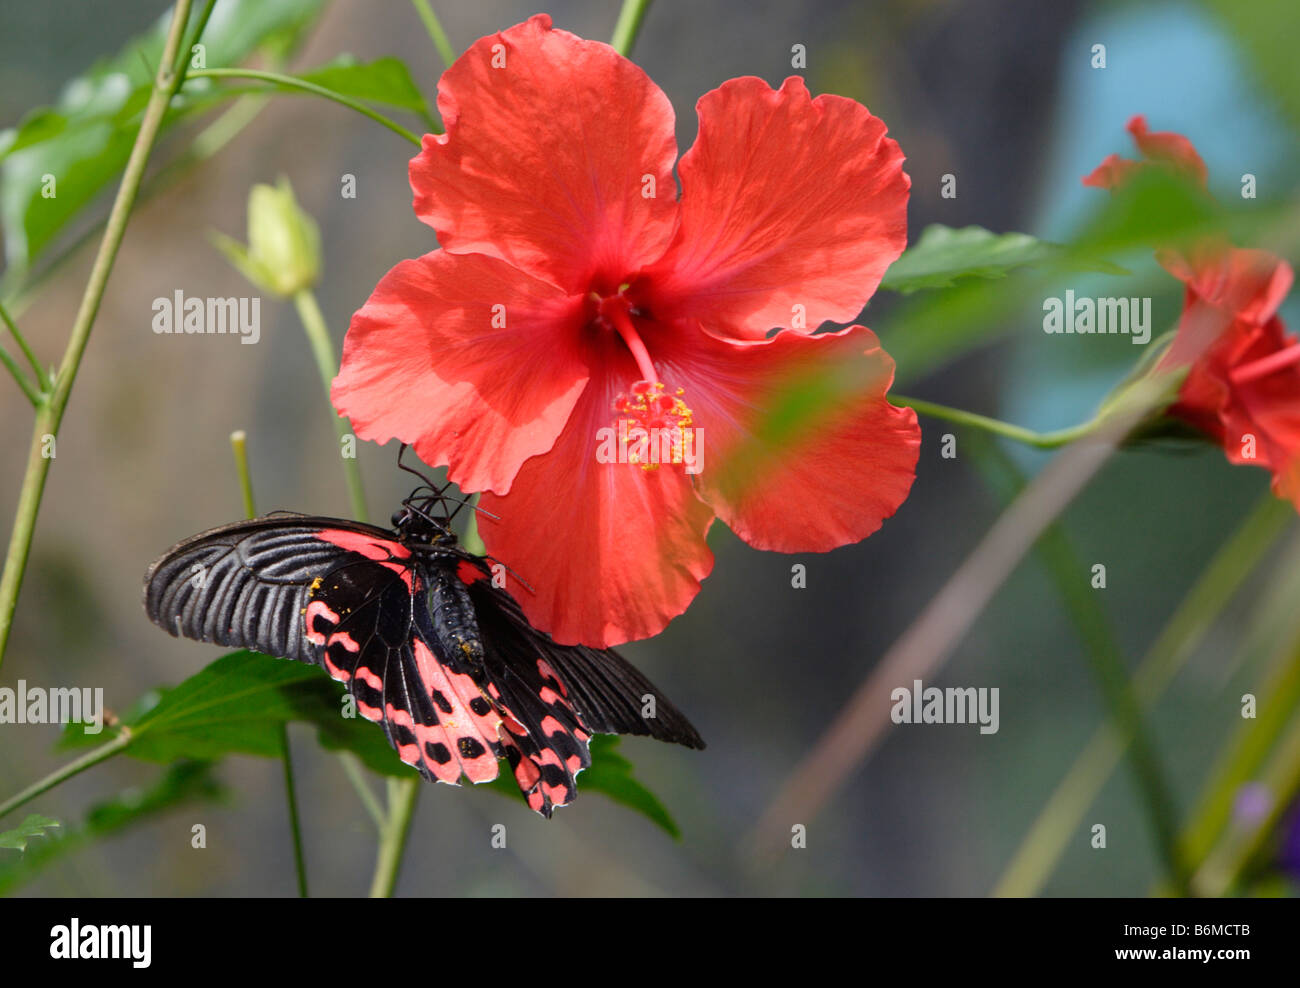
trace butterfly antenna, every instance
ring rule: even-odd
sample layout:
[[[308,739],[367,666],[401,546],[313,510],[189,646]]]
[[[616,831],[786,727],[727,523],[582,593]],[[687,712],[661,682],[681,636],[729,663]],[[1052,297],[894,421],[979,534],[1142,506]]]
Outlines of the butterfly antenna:
[[[475,511],[495,521],[500,521],[499,516],[481,507],[467,498],[458,498],[447,494],[447,489],[451,486],[450,481],[440,487],[434,484],[427,475],[403,463],[403,456],[409,444],[403,443],[399,446],[398,461],[399,468],[419,478],[423,483],[412,492],[402,503],[411,508],[427,520],[441,527],[441,523],[429,515],[427,508],[417,508],[413,502],[420,499],[429,502],[436,500],[441,502],[447,523],[451,522],[463,507],[469,506]],[[449,501],[457,506],[448,512],[447,507]],[[420,495],[423,490],[429,491],[427,496]],[[527,586],[521,578],[520,583]]]
[[[476,502],[471,501],[469,497],[463,498],[450,497],[444,494],[439,496],[444,502],[451,501],[457,505],[450,515],[449,520],[455,517],[463,507],[471,507],[475,512],[495,521],[500,521],[499,516],[483,508]]]
[[[398,459],[398,464],[399,468],[417,477],[432,491],[440,491],[440,489],[422,472],[403,463],[403,456],[409,445],[403,442],[399,448]]]
[[[515,571],[502,561],[493,556],[486,555],[481,557],[503,567],[507,573],[514,577],[519,584],[530,593],[535,593],[535,588],[525,580]]]

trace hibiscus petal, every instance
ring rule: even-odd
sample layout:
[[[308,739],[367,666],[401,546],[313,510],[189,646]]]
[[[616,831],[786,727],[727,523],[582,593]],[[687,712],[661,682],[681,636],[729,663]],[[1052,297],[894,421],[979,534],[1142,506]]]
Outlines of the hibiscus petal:
[[[438,102],[447,133],[424,136],[423,151],[410,162],[415,213],[437,231],[440,245],[451,252],[484,252],[570,291],[617,290],[620,280],[661,255],[671,237],[676,213],[672,168],[676,155],[673,109],[667,98],[641,69],[606,45],[551,28],[549,16],[539,14],[524,23],[477,41],[441,77]]]
[[[1284,300],[1293,282],[1293,271],[1286,261],[1268,251],[1251,248],[1233,248],[1212,241],[1187,254],[1169,250],[1157,251],[1157,259],[1168,272],[1183,282],[1192,294],[1244,321],[1261,326],[1272,318]]]
[[[1135,171],[1154,163],[1182,173],[1195,180],[1202,186],[1207,185],[1208,173],[1206,165],[1190,140],[1183,135],[1166,131],[1154,132],[1149,130],[1144,116],[1136,115],[1130,119],[1126,127],[1144,158],[1141,162],[1124,158],[1117,154],[1111,154],[1096,168],[1081,180],[1085,186],[1114,190],[1130,178]]]
[[[1141,167],[1141,163],[1130,159],[1126,159],[1117,154],[1111,153],[1097,168],[1082,179],[1082,184],[1086,186],[1111,190],[1118,187],[1131,176],[1134,170]]]
[[[682,192],[680,226],[668,252],[647,275],[657,319],[696,318],[714,335],[761,340],[772,327],[789,327],[810,333],[826,320],[847,321],[856,317],[906,243],[906,211],[910,179],[902,170],[903,155],[882,122],[856,101],[826,94],[812,100],[801,78],[789,77],[778,91],[754,77],[729,80],[698,102],[699,137],[679,163]]]
[[[1231,443],[1225,437],[1233,391],[1227,375],[1237,364],[1264,356],[1279,346],[1280,332],[1260,333],[1259,326],[1267,326],[1293,282],[1291,269],[1281,258],[1263,250],[1231,248],[1219,242],[1209,242],[1185,254],[1168,249],[1156,253],[1162,266],[1187,286],[1185,304],[1175,339],[1157,365],[1163,369],[1191,365],[1180,391],[1178,403],[1169,411],[1222,442],[1231,455]]]
[[[695,496],[689,478],[678,467],[662,466],[651,471],[633,463],[597,462],[602,428],[613,426],[613,398],[639,376],[636,366],[617,341],[608,341],[609,350],[599,357],[609,374],[590,383],[551,452],[525,462],[506,496],[484,495],[479,505],[497,518],[479,516],[480,532],[489,553],[530,585],[524,588],[511,574],[508,584],[531,622],[562,643],[607,647],[656,634],[688,606],[714,563],[705,539],[714,512]]]
[[[1274,317],[1265,326],[1252,329],[1250,348],[1243,350],[1240,360],[1227,373],[1232,385],[1232,399],[1225,410],[1226,450],[1229,459],[1238,464],[1264,466],[1274,473],[1274,491],[1300,505],[1293,482],[1296,478],[1296,465],[1300,458],[1300,360],[1295,359],[1296,337],[1288,334],[1280,318]],[[1274,362],[1280,356],[1285,362],[1275,370],[1257,377],[1241,378],[1234,371],[1250,370],[1251,366]]]
[[[682,364],[669,373],[682,385],[702,436],[703,465],[700,493],[740,538],[756,548],[786,552],[820,552],[861,540],[875,531],[905,501],[914,479],[921,435],[914,410],[893,406],[885,398],[895,367],[871,330],[856,325],[841,332],[808,337],[783,331],[765,342],[726,342],[696,331],[694,344],[685,341],[677,348]]]
[[[1207,183],[1208,173],[1206,165],[1190,140],[1181,134],[1166,131],[1150,132],[1144,115],[1136,115],[1131,118],[1126,127],[1139,149],[1146,158],[1152,161],[1165,163],[1195,179],[1203,186]]]
[[[456,255],[441,250],[400,263],[385,275],[365,305],[354,315],[345,340],[341,368],[330,393],[337,411],[351,419],[356,435],[382,444],[395,437],[412,445],[419,457],[431,466],[450,465],[449,477],[463,489],[506,491],[523,461],[552,447],[585,385],[588,367],[577,344],[583,320],[582,300],[484,255]]]
[[[1275,473],[1272,488],[1275,494],[1281,498],[1291,501],[1300,513],[1300,453],[1294,453],[1289,463]]]

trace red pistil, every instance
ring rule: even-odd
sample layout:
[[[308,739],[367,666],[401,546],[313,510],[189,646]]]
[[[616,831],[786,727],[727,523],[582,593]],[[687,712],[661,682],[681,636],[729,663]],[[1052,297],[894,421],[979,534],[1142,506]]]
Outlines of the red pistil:
[[[643,378],[632,384],[628,392],[620,393],[613,402],[613,408],[630,432],[634,429],[644,430],[645,437],[640,443],[658,452],[666,438],[669,452],[666,460],[637,451],[629,453],[629,460],[648,470],[656,469],[661,462],[682,463],[690,441],[687,432],[693,424],[692,412],[682,398],[683,389],[677,388],[674,395],[665,394],[666,386],[660,381],[647,349],[631,318],[631,304],[621,291],[618,295],[602,297],[597,303],[598,318],[618,332],[636,363]]]
[[[1300,341],[1290,346],[1258,360],[1245,364],[1233,369],[1230,375],[1234,383],[1239,385],[1251,382],[1287,367],[1300,363]]]
[[[634,358],[645,381],[652,382],[657,377],[647,349],[631,319],[630,312],[630,303],[623,293],[601,298],[597,308],[598,314],[618,332]]]

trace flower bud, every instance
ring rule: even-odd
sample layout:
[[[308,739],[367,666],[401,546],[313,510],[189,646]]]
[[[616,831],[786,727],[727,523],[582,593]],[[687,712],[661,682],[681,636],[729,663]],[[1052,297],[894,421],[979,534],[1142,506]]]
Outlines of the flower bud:
[[[212,241],[239,271],[260,289],[281,297],[290,297],[314,284],[320,273],[320,253],[319,232],[313,219],[298,206],[288,179],[281,177],[276,186],[257,184],[250,191],[248,210],[248,247],[223,234],[213,234]]]

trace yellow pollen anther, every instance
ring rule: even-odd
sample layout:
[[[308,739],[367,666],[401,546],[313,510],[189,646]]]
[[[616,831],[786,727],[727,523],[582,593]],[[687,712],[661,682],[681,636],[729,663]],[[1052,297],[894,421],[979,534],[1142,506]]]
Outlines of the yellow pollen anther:
[[[677,387],[673,396],[667,395],[665,383],[644,381],[635,382],[629,392],[619,394],[612,406],[619,416],[617,424],[619,437],[632,440],[626,460],[646,470],[654,470],[664,463],[683,464],[691,453],[693,413],[682,397],[685,389]]]

